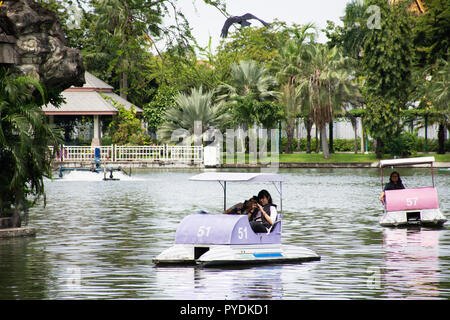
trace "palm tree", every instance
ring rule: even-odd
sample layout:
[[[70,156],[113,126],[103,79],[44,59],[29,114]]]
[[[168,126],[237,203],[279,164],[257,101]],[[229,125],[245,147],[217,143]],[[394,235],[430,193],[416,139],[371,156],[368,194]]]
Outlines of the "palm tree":
[[[288,141],[286,148],[286,153],[292,153],[292,141],[294,133],[296,120],[301,111],[304,115],[305,125],[308,118],[308,105],[307,101],[302,101],[302,97],[304,97],[296,87],[299,81],[304,75],[306,68],[304,64],[305,60],[303,57],[307,44],[305,44],[305,39],[314,40],[314,34],[310,33],[310,30],[315,28],[313,24],[308,24],[297,30],[294,31],[294,36],[281,47],[277,58],[273,65],[274,69],[277,70],[276,76],[278,81],[281,85],[280,89],[281,93],[280,101],[284,107],[286,123],[286,130]],[[308,136],[310,146],[310,127],[309,125]]]
[[[220,100],[228,100],[237,96],[244,97],[253,94],[256,99],[261,100],[269,99],[277,96],[277,91],[272,90],[276,82],[275,78],[271,76],[266,68],[258,65],[254,60],[243,60],[236,64],[231,64],[231,84],[222,84],[218,89],[219,92],[226,92],[219,97]]]
[[[275,106],[268,103],[278,96],[279,92],[273,89],[276,84],[276,79],[270,75],[268,69],[258,65],[254,60],[243,60],[236,64],[231,64],[231,79],[230,84],[223,84],[218,87],[217,91],[219,92],[218,99],[226,104],[228,111],[232,116],[229,125],[239,125],[240,129],[252,127],[256,124],[259,125],[274,125],[271,122],[277,118],[270,115],[277,114],[278,110]],[[237,134],[242,151],[245,145],[244,135]],[[262,108],[266,109],[264,113],[260,112]],[[272,112],[266,112],[268,108]]]
[[[292,153],[292,143],[295,127],[296,119],[298,115],[299,109],[299,105],[301,105],[301,97],[299,88],[295,87],[294,84],[285,84],[281,86],[280,92],[281,92],[279,100],[284,107],[284,113],[286,120],[286,128],[287,138],[286,153]]]
[[[43,87],[33,78],[24,76],[20,77],[15,77],[9,74],[3,68],[0,72],[0,216],[12,217],[13,227],[19,227],[21,223],[20,211],[26,212],[29,205],[28,196],[34,196],[34,202],[41,196],[45,195],[43,177],[51,177],[50,157],[48,146],[53,146],[56,152],[63,139],[60,131],[52,129],[46,122],[46,118],[40,106],[45,103],[45,95]]]
[[[347,70],[347,58],[343,57],[336,47],[330,49],[324,45],[318,44],[308,46],[305,57],[306,61],[305,66],[308,66],[307,76],[300,80],[300,87],[303,92],[307,92],[311,108],[311,117],[316,126],[321,133],[322,141],[322,147],[324,158],[329,158],[329,149],[326,137],[326,125],[333,120],[334,109],[343,108],[343,104],[353,99],[357,92],[357,88],[353,83],[350,75]]]
[[[191,145],[196,125],[201,123],[201,131],[202,133],[211,128],[218,128],[222,122],[226,120],[228,116],[222,112],[222,104],[213,102],[213,92],[203,92],[202,88],[197,89],[193,88],[190,95],[179,93],[175,98],[175,102],[176,106],[169,108],[164,115],[164,122],[158,131],[158,139],[166,143],[174,142],[180,138],[184,139],[189,138],[187,144]]]
[[[437,153],[444,154],[445,152],[445,127],[448,126],[449,116],[449,109],[450,93],[449,89],[450,77],[450,63],[444,59],[440,59],[436,64],[436,65],[425,71],[426,74],[432,74],[431,78],[426,83],[421,91],[425,99],[429,101],[434,109],[440,111],[442,115],[438,117],[437,121],[439,122],[438,135],[439,148]],[[432,68],[436,68],[434,72],[430,72]]]

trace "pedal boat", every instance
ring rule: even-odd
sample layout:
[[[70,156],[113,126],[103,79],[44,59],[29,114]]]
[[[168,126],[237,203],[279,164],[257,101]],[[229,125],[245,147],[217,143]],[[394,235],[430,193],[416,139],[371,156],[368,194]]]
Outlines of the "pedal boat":
[[[427,187],[411,188],[396,190],[385,190],[384,213],[380,220],[381,226],[394,227],[425,226],[426,227],[441,227],[447,220],[445,216],[440,211],[437,191],[435,187],[434,174],[433,169],[434,157],[422,157],[418,158],[398,159],[384,160],[380,160],[381,184],[383,190],[383,168],[386,167],[420,165],[430,165],[431,169],[432,187]]]
[[[224,192],[224,211],[226,207],[226,190],[227,182],[272,182],[280,195],[280,208],[276,221],[266,233],[255,233],[250,226],[247,215],[212,214],[203,212],[186,216],[180,223],[176,232],[174,245],[157,256],[153,261],[157,266],[172,265],[198,265],[203,267],[248,265],[252,264],[297,263],[320,260],[320,256],[310,249],[302,247],[281,244],[282,224],[282,183],[285,179],[278,174],[264,173],[207,172],[190,177],[190,181],[217,181],[222,185]],[[275,185],[279,182],[279,188]]]

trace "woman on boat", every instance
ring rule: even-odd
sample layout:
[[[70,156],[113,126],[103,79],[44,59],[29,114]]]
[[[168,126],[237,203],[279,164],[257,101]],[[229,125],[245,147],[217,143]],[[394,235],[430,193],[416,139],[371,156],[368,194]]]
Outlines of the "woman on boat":
[[[379,198],[379,200],[384,202],[385,195],[385,191],[388,190],[392,190],[405,189],[399,174],[397,171],[393,171],[390,176],[389,181],[390,182],[386,184],[382,193]]]
[[[272,198],[267,190],[262,190],[257,194],[258,201],[257,205],[258,209],[255,213],[250,216],[250,225],[255,233],[260,232],[265,232],[276,222],[277,214],[276,205],[272,203]]]

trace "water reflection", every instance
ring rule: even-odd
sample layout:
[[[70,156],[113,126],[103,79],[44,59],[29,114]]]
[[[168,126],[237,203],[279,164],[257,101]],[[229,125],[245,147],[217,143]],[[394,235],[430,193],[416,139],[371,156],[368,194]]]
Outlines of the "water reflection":
[[[410,229],[385,229],[383,232],[383,245],[385,249],[384,259],[384,269],[385,293],[388,298],[405,298],[412,299],[436,297],[439,296],[439,236],[442,230]]]
[[[311,279],[310,265],[304,264],[300,265],[274,265],[240,268],[228,268],[216,269],[192,267],[172,268],[174,267],[155,268],[155,274],[158,288],[164,288],[163,292],[163,296],[170,297],[177,299],[231,299],[235,300],[256,299],[289,299],[298,298],[298,292],[300,285],[304,291],[311,287],[307,284]]]

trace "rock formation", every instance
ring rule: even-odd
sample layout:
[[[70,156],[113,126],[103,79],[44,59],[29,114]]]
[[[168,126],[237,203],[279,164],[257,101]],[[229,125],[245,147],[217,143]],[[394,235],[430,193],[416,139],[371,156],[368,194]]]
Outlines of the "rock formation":
[[[0,64],[8,64],[12,67],[14,72],[35,77],[39,80],[48,88],[61,91],[73,85],[80,86],[84,85],[84,68],[79,50],[68,47],[57,15],[32,0],[5,0],[0,7]]]

